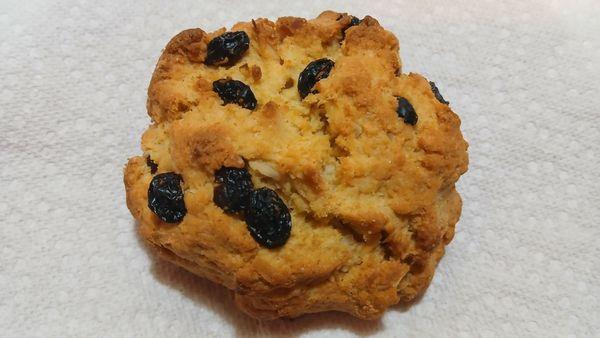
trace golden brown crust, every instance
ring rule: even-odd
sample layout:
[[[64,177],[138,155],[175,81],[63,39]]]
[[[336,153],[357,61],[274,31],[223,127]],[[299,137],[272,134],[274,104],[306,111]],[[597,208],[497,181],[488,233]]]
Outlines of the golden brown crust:
[[[174,171],[182,175],[187,214],[180,224],[165,224],[147,208],[147,191],[152,175],[143,156],[130,158],[124,174],[128,208],[140,222],[139,233],[163,258],[232,289],[239,307],[256,318],[294,317],[306,313],[333,310],[344,311],[361,318],[378,318],[389,305],[412,300],[426,289],[446,245],[451,241],[461,208],[461,200],[453,185],[467,169],[467,145],[460,132],[460,120],[449,107],[436,100],[426,79],[416,74],[395,74],[401,68],[397,39],[370,16],[341,33],[350,25],[351,16],[328,11],[313,20],[285,17],[272,22],[263,18],[235,25],[232,30],[243,30],[250,36],[250,47],[241,60],[229,67],[205,66],[206,44],[225,29],[208,34],[199,29],[185,30],[170,41],[159,60],[148,91],[148,112],[154,123],[142,136],[142,150],[158,164],[158,172]],[[225,213],[213,203],[214,171],[223,166],[244,167],[244,159],[256,186],[273,188],[291,209],[293,232],[285,245],[277,249],[264,249],[251,238],[242,219]],[[250,111],[232,103],[225,105],[212,90],[212,81],[228,77],[248,83],[258,100],[257,109]],[[329,76],[315,84],[317,92],[301,100],[296,87],[298,75],[310,61],[326,57],[336,62]],[[416,126],[406,124],[396,115],[397,96],[408,98],[418,115]]]
[[[230,139],[227,128],[221,124],[217,124],[206,126],[195,126],[180,120],[172,123],[169,135],[172,143],[171,150],[171,155],[178,168],[194,168],[200,170],[205,170],[209,175],[223,166],[240,168],[244,167],[243,159],[236,153]]]

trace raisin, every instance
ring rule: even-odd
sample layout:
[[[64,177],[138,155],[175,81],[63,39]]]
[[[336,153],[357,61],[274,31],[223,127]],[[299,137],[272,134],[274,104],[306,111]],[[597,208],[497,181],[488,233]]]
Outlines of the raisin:
[[[152,160],[150,156],[147,156],[146,159],[146,163],[147,165],[150,169],[151,174],[155,174],[157,172],[158,168],[158,164],[157,164]]]
[[[347,28],[354,26],[356,26],[360,24],[362,20],[361,20],[354,16],[352,16],[351,19],[350,24]]]
[[[363,21],[352,15],[351,14],[351,19],[347,27],[344,28],[344,30],[350,27],[358,25]],[[343,14],[339,14],[335,21],[337,21],[341,20],[344,16]]]
[[[406,98],[399,96],[395,98],[397,98],[398,104],[396,112],[399,117],[403,119],[406,124],[415,125],[417,122],[418,118],[413,106]]]
[[[220,65],[231,64],[240,59],[243,53],[248,50],[250,41],[248,35],[243,31],[238,31],[234,32],[228,32],[214,38],[207,44],[207,55],[205,61],[206,64],[211,65]]]
[[[250,194],[253,188],[253,184],[249,173],[246,168],[221,167],[215,174],[215,179],[220,184],[215,187],[214,190],[213,200],[215,204],[228,213],[234,213],[244,209]]]
[[[298,90],[300,95],[302,99],[306,97],[309,93],[315,93],[318,91],[311,91],[315,84],[322,79],[327,78],[331,70],[334,66],[334,61],[324,58],[312,61],[306,67],[300,74],[298,80]]]
[[[430,86],[433,93],[436,99],[441,103],[448,105],[449,103],[450,102],[446,101],[440,93],[439,90],[434,82],[430,81],[429,82]]]
[[[356,26],[360,24],[362,20],[361,20],[354,16],[351,16],[350,24],[342,29],[342,39],[345,39],[345,31],[351,27]]]
[[[285,244],[289,237],[291,232],[291,216],[287,207],[275,191],[268,188],[260,188],[252,192],[249,202],[245,212],[246,222],[250,233],[257,243],[268,248],[274,248],[279,247]]]
[[[181,184],[182,179],[180,175],[172,172],[168,172],[159,174],[153,177],[148,190],[148,208],[152,211],[163,221],[169,223],[178,223],[183,219],[187,212],[186,206],[185,206]]]
[[[226,79],[221,79],[213,82],[213,89],[219,96],[223,100],[224,104],[234,103],[239,105],[244,108],[252,110],[256,108],[257,101],[250,87],[238,80]]]

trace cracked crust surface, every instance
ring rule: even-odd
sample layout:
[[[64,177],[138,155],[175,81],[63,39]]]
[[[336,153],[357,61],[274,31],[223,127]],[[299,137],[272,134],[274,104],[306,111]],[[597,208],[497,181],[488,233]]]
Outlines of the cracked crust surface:
[[[158,62],[148,92],[148,113],[154,122],[142,136],[143,156],[130,158],[124,176],[128,207],[139,223],[139,233],[165,259],[234,290],[237,306],[254,317],[266,319],[330,310],[343,311],[364,319],[377,318],[391,305],[412,300],[426,289],[447,243],[451,242],[462,205],[454,184],[467,168],[467,144],[460,133],[460,120],[447,105],[437,102],[426,79],[416,74],[401,74],[397,39],[368,16],[359,25],[348,28],[351,16],[328,11],[311,20],[283,16],[275,22],[263,19],[237,24],[230,31],[244,30],[250,38],[250,47],[241,59],[229,67],[204,65],[207,43],[226,29],[210,33],[197,29],[184,30],[169,42]],[[213,203],[214,171],[223,166],[243,167],[246,162],[255,186],[273,188],[288,206],[292,216],[292,233],[285,246],[269,250],[255,243],[241,218],[227,214]],[[158,173],[173,171],[183,176],[184,198],[188,213],[180,224],[165,224],[147,208],[147,190],[153,176],[145,162],[146,155],[158,164]],[[229,77],[250,85],[259,103],[253,112],[234,104],[224,105],[212,88],[212,81]],[[297,88],[298,75],[310,61],[326,57],[336,62],[328,77],[315,84],[316,92],[301,100]],[[406,124],[396,115],[397,96],[408,98],[419,117],[415,126]]]

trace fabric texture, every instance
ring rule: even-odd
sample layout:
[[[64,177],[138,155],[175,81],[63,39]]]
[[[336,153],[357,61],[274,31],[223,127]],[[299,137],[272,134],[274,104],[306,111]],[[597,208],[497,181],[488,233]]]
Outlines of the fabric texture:
[[[533,336],[554,337],[598,337],[600,333],[600,98],[597,92],[600,82],[600,3],[596,1],[419,1],[296,1],[127,1],[97,2],[89,0],[41,1],[2,1],[0,5],[0,240],[0,335],[4,337],[121,336],[260,336],[489,337]],[[150,122],[145,109],[146,91],[157,57],[170,38],[183,29],[195,27],[212,30],[257,17],[275,18],[286,15],[313,17],[327,9],[374,17],[398,37],[404,72],[419,72],[434,82],[462,120],[462,130],[469,144],[470,167],[457,186],[465,203],[457,231],[425,296],[411,306],[395,306],[379,321],[362,321],[341,313],[307,315],[294,320],[256,321],[236,310],[229,291],[151,256],[136,234],[136,225],[126,206],[121,172],[128,157],[139,154],[140,135]]]

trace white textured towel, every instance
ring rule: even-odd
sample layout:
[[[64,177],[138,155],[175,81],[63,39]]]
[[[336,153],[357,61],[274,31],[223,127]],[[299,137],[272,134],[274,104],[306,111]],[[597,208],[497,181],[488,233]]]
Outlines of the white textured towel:
[[[0,15],[0,336],[101,336],[229,336],[276,335],[337,336],[360,335],[407,337],[483,336],[600,337],[600,1],[280,1],[65,1],[1,0]],[[405,72],[420,72],[435,82],[463,121],[462,130],[470,145],[470,169],[458,184],[465,204],[456,234],[425,297],[412,307],[392,307],[380,321],[366,322],[338,313],[308,315],[298,319],[259,323],[237,311],[227,290],[149,256],[136,235],[135,224],[126,207],[121,170],[128,157],[139,154],[140,135],[150,122],[145,110],[146,89],[157,58],[169,39],[184,28],[199,27],[209,30],[257,17],[275,18],[286,15],[313,17],[326,9],[373,16],[399,37]]]

